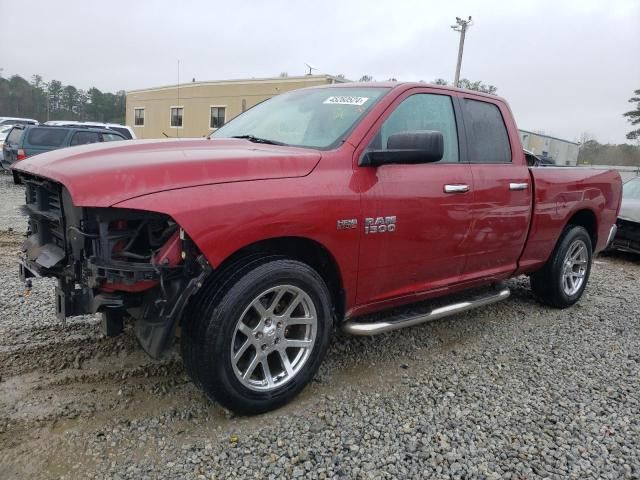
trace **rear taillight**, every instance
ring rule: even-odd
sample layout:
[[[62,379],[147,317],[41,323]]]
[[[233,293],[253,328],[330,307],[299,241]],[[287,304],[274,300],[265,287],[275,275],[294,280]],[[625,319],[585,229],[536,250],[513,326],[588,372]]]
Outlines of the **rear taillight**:
[[[24,150],[25,149],[18,149],[17,152],[17,159],[18,161],[23,160],[27,158],[27,156]]]

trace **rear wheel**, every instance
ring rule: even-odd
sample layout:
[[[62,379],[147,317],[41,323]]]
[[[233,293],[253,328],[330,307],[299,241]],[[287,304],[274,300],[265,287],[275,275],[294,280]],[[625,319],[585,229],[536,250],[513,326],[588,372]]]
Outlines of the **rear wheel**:
[[[207,292],[191,308],[185,321],[183,353],[189,359],[185,363],[191,376],[208,395],[229,409],[242,413],[258,413],[270,410],[282,405],[299,393],[315,374],[327,351],[332,323],[329,293],[324,282],[317,272],[304,263],[287,259],[254,261],[234,273],[232,278],[221,287],[219,282],[212,283]]]
[[[590,275],[592,256],[592,246],[591,239],[588,233],[583,227],[572,225],[565,229],[552,255],[543,268],[531,275],[531,285],[534,295],[542,302],[557,308],[565,308],[571,306],[579,300],[585,289]]]

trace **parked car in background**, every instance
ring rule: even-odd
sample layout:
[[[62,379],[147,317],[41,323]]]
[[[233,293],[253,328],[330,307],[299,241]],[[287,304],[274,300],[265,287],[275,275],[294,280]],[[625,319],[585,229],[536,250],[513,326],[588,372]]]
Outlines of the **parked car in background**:
[[[536,166],[554,166],[555,164],[551,157],[541,157],[528,150],[524,149],[525,157],[527,165],[531,167]]]
[[[113,130],[104,128],[90,128],[83,126],[62,127],[58,126],[30,125],[14,125],[8,134],[3,145],[2,167],[8,169],[16,162],[41,153],[66,147],[94,143],[127,140],[122,134]]]
[[[3,151],[2,153],[4,142],[4,141],[9,132],[13,126],[14,125],[4,125],[0,126],[0,163],[1,163],[3,156]]]
[[[617,233],[610,248],[618,250],[640,253],[640,177],[637,177],[623,184],[623,194],[621,207],[617,222]]]
[[[135,133],[133,131],[129,126],[119,124],[111,123],[89,122],[70,121],[64,120],[59,120],[55,121],[49,121],[45,122],[45,125],[68,126],[81,126],[97,128],[106,128],[114,130],[123,135],[127,139],[136,139]]]
[[[40,123],[34,119],[14,117],[0,117],[0,126],[5,125],[15,125],[19,124],[24,125],[37,125]]]

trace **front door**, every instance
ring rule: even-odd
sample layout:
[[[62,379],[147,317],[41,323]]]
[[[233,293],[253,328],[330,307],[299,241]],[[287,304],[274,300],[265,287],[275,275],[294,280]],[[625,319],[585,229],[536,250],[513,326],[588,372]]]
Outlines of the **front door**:
[[[466,257],[464,246],[471,224],[470,206],[473,198],[471,169],[467,163],[461,163],[456,115],[451,97],[426,88],[409,90],[399,97],[386,111],[363,141],[364,148],[356,151],[357,156],[367,149],[385,149],[390,134],[423,130],[441,131],[444,139],[444,157],[437,163],[406,165],[390,164],[377,167],[358,167],[357,175],[360,179],[363,221],[359,265],[357,303],[364,304],[383,301],[441,287],[456,281],[462,273]]]

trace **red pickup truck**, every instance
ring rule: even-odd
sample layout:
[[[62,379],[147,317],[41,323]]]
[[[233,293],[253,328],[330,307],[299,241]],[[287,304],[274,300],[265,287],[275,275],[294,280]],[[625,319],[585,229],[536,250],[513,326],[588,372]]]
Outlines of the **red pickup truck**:
[[[125,320],[131,320],[143,348],[155,358],[170,349],[179,334],[184,363],[192,378],[206,393],[230,409],[247,413],[266,411],[286,403],[311,380],[324,357],[335,326],[355,335],[370,335],[412,325],[504,299],[510,294],[503,280],[523,274],[530,275],[533,293],[543,302],[557,308],[569,307],[581,297],[588,281],[593,254],[605,248],[613,236],[621,198],[621,181],[617,172],[578,168],[528,167],[510,109],[504,99],[475,92],[423,84],[364,84],[354,83],[299,90],[277,96],[245,112],[205,139],[146,140],[73,148],[43,154],[14,165],[14,176],[25,185],[29,226],[21,266],[22,278],[37,275],[58,277],[56,308],[60,318],[102,311],[106,334],[119,334]]]

